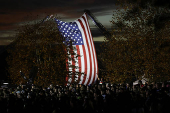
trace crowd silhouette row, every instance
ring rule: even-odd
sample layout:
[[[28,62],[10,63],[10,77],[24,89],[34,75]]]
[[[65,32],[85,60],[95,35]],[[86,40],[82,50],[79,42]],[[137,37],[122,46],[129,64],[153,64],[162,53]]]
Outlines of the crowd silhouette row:
[[[47,88],[32,86],[28,87],[21,85],[16,88],[4,88],[0,90],[0,113],[65,113],[63,112],[85,113],[89,112],[96,113],[170,113],[170,90],[169,83],[144,84],[140,83],[134,86],[130,86],[129,84],[119,85],[112,85],[108,83],[102,83],[100,82],[93,85],[88,86],[76,84],[72,84],[68,86],[55,86],[51,85]]]

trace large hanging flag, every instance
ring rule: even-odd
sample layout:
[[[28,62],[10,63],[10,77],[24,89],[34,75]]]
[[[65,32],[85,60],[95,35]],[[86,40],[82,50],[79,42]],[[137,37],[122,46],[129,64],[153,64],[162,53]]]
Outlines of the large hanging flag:
[[[71,65],[73,65],[77,67],[74,71],[83,73],[85,73],[80,76],[76,75],[73,75],[73,73],[69,74],[67,78],[66,76],[66,80],[68,85],[76,80],[80,79],[79,84],[88,85],[95,83],[96,79],[97,81],[98,73],[98,66],[96,53],[94,44],[87,17],[85,12],[81,17],[73,22],[69,22],[69,23],[61,21],[57,19],[55,19],[56,22],[59,29],[59,30],[63,36],[64,37],[66,38],[64,43],[70,42],[71,40],[73,48],[76,48],[73,50],[75,53],[74,57],[70,55],[71,58],[74,58],[74,60],[67,60],[69,67],[69,71],[73,71]],[[74,76],[76,76],[76,79],[74,79]],[[79,55],[77,58],[76,55]]]

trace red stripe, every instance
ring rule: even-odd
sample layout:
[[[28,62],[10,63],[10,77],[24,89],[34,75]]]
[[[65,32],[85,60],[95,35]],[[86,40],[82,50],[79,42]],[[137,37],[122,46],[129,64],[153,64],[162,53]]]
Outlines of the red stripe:
[[[67,72],[69,71],[68,66],[68,57],[66,57],[66,68]],[[66,77],[66,81],[65,85],[67,85],[68,81],[68,75],[70,74],[67,73]],[[67,50],[65,49],[66,54],[67,52]]]
[[[92,47],[93,53],[94,62],[94,66],[95,72],[94,70],[94,75],[93,79],[92,84],[95,82],[95,78],[97,75],[95,74],[98,74],[98,66],[97,62],[98,64],[97,59],[97,57],[95,48],[93,39],[90,28],[89,22],[87,20],[87,22],[89,29],[90,33],[88,34],[91,34],[91,44],[93,48]],[[96,66],[97,63],[97,67]],[[85,12],[85,14],[86,14],[86,13]],[[95,58],[95,56],[96,56],[96,57]],[[96,73],[96,71],[97,71],[97,72]]]
[[[79,73],[81,72],[81,56],[78,56],[78,63]],[[77,55],[80,55],[80,50],[79,45],[76,45],[77,53]],[[78,83],[80,80],[81,75],[79,75],[78,78]]]
[[[72,67],[72,79],[71,83],[74,83],[75,77],[75,69],[76,68]],[[75,66],[75,59],[73,54],[71,54],[72,66]],[[73,48],[72,50],[71,48],[71,53],[74,52]]]
[[[84,84],[84,83],[86,79],[86,75],[85,75],[87,72],[87,60],[86,53],[84,45],[82,45],[83,53],[84,65],[85,70],[84,71],[84,75],[82,84]]]
[[[89,29],[87,24],[89,23],[86,20],[84,16],[82,18],[84,19],[84,21],[87,27],[86,28],[87,28],[88,34],[89,35],[89,41],[90,41],[89,45],[91,46],[91,49],[90,49],[91,51],[89,51],[90,54],[89,54],[90,56],[93,57],[93,59],[94,59],[94,55],[92,50],[93,50],[93,46],[92,46],[91,38],[92,38],[91,35],[89,34]],[[93,62],[92,62],[92,59],[90,59],[91,61],[90,61],[91,68],[90,68],[90,76],[88,80],[87,85],[89,84],[89,82],[91,81],[91,79],[94,79],[92,78],[92,63],[94,64],[94,60],[93,60]],[[95,72],[95,68],[94,68],[94,72]],[[93,73],[95,75],[95,74]],[[89,48],[90,48],[90,47]],[[91,53],[92,53],[92,54]]]
[[[80,19],[77,20],[80,22],[80,23],[85,35],[85,38],[87,46],[89,53],[90,67],[88,67],[90,70],[90,74],[85,76],[88,76],[88,79],[92,78],[91,77],[92,70],[91,69],[92,65],[91,60],[90,50],[88,41],[87,36],[87,34],[85,30],[85,27]],[[87,70],[86,73],[87,75]],[[86,58],[87,60],[87,57]],[[86,66],[86,68],[87,68],[87,67]],[[84,85],[84,82],[83,83]],[[85,85],[86,85],[86,84],[85,83]]]

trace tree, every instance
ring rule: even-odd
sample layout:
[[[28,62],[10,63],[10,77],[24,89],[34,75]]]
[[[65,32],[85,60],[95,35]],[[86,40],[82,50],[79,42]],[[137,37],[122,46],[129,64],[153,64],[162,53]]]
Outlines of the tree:
[[[38,86],[48,86],[51,84],[57,85],[62,85],[66,84],[66,78],[71,72],[68,70],[69,66],[72,66],[73,70],[78,67],[76,67],[68,64],[67,60],[71,59],[74,60],[74,57],[69,57],[70,55],[76,57],[72,47],[72,42],[65,44],[62,42],[66,40],[60,34],[57,27],[56,23],[54,23],[50,21],[42,23],[41,24],[38,22],[34,24],[29,24],[22,26],[19,30],[18,28],[18,32],[15,37],[15,41],[13,42],[12,47],[8,49],[10,55],[7,59],[7,60],[9,67],[10,78],[14,84],[26,83],[30,77],[31,78],[32,78],[33,83]],[[81,73],[74,73],[74,75],[78,75]]]
[[[170,10],[166,7],[162,8],[162,7],[153,6],[150,2],[145,2],[145,8],[142,4],[142,0],[135,1],[135,0],[129,3],[126,1],[127,4],[122,4],[124,10],[116,10],[113,15],[113,19],[111,22],[116,28],[112,30],[112,38],[106,40],[103,44],[104,49],[100,56],[103,61],[105,65],[105,72],[104,77],[109,78],[114,83],[120,83],[133,81],[132,80],[134,74],[138,78],[144,76],[149,79],[150,82],[155,81],[160,81],[169,80],[170,78],[169,71],[170,73],[170,60],[168,56],[170,55],[170,45],[167,43],[170,41],[169,34],[169,27],[170,23],[167,16],[164,21],[160,21],[160,17],[158,20],[157,16],[159,13],[162,15],[170,13]]]

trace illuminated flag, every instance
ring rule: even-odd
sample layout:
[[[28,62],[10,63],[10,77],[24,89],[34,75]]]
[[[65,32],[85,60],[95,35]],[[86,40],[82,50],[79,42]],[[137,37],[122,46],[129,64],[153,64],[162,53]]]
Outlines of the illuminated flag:
[[[73,65],[79,67],[75,69],[75,72],[78,72],[85,73],[78,77],[78,76],[76,77],[80,79],[79,84],[89,85],[94,83],[97,79],[98,75],[98,66],[96,53],[94,44],[92,36],[89,25],[86,14],[84,13],[81,17],[73,22],[69,22],[69,23],[61,21],[57,19],[55,19],[56,22],[59,29],[59,30],[63,36],[64,37],[66,38],[66,41],[62,43],[68,43],[66,42],[72,41],[72,45],[74,49],[75,47],[74,51],[77,55],[81,55],[76,58],[75,56],[70,56],[70,57],[75,59],[75,62],[71,60],[68,60],[69,65]],[[66,79],[67,83],[69,84],[73,82],[73,74],[70,74]],[[72,67],[69,67],[69,71],[73,71]],[[76,78],[75,80],[77,80]]]

